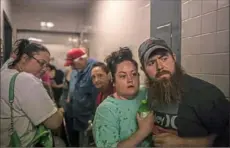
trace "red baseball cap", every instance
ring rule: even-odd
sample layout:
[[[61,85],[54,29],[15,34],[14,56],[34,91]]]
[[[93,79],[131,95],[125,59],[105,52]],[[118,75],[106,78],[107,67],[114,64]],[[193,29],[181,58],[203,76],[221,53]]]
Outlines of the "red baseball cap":
[[[73,61],[75,61],[79,59],[80,58],[87,57],[86,53],[83,49],[79,48],[74,48],[72,49],[67,52],[67,56],[66,61],[64,65],[65,66],[69,66],[73,64]]]

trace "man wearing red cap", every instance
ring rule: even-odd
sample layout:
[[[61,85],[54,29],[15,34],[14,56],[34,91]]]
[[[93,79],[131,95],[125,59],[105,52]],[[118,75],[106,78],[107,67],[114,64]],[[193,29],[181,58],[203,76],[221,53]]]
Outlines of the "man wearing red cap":
[[[68,102],[66,110],[67,118],[67,123],[70,139],[71,146],[82,146],[81,142],[82,140],[84,130],[85,131],[88,126],[88,121],[91,120],[94,113],[96,107],[96,103],[97,91],[92,82],[91,77],[91,71],[93,64],[97,62],[96,61],[92,59],[88,58],[86,52],[81,48],[75,48],[68,51],[65,66],[71,66],[73,69],[71,76],[70,82]]]

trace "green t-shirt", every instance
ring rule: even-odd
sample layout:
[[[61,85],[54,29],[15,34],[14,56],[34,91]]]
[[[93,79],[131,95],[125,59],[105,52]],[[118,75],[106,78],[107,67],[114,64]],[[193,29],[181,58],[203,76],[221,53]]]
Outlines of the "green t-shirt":
[[[121,141],[125,140],[131,136],[131,135],[137,131],[138,127],[136,117],[137,112],[139,107],[141,103],[141,100],[146,99],[146,91],[147,90],[142,87],[141,87],[137,96],[132,100],[121,100],[114,98],[110,96],[105,99],[99,106],[97,109],[94,120],[93,127],[93,132],[97,148],[98,147],[117,147],[117,144]],[[141,142],[138,146],[144,147],[149,146],[149,143],[146,141]]]

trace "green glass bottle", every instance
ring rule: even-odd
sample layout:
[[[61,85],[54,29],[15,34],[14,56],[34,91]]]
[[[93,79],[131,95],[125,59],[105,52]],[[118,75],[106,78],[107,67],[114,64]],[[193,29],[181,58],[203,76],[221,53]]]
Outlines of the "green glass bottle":
[[[147,116],[150,112],[147,102],[147,100],[145,99],[141,101],[141,104],[138,110],[138,112],[141,118],[143,118],[147,117]],[[152,134],[151,134],[146,138],[146,142],[147,140],[150,144],[150,146],[152,146],[152,142],[153,144],[152,139]]]
[[[138,113],[140,114],[141,118],[145,118],[149,113],[150,111],[147,104],[147,100],[142,100],[141,103],[140,108],[139,106]]]

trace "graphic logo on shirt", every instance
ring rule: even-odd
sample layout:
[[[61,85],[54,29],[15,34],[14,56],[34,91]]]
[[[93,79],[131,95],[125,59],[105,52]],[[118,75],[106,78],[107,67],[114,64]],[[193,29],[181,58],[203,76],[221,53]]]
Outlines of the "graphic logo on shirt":
[[[153,134],[167,133],[177,134],[177,127],[175,123],[177,116],[178,115],[173,114],[163,113],[154,111],[155,119],[155,124],[153,130]]]

